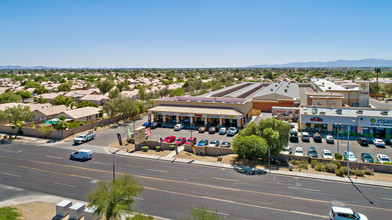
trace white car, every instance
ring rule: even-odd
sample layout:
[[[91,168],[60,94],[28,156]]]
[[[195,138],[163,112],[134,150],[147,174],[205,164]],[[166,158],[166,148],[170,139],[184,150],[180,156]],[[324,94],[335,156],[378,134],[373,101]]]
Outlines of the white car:
[[[82,149],[74,152],[70,155],[70,159],[77,159],[85,161],[91,159],[92,159],[93,155],[93,151],[91,150]]]
[[[364,215],[360,213],[355,213],[357,212],[352,211],[352,209],[344,207],[340,207],[332,206],[331,210],[330,211],[329,216],[331,220],[346,220],[350,219],[359,220],[368,220],[368,218]]]
[[[330,144],[334,144],[334,139],[332,135],[327,135],[326,138],[326,142]]]
[[[174,127],[174,131],[179,131],[185,126],[182,124],[176,124]]]
[[[217,140],[211,140],[208,145],[208,147],[219,147],[219,141]]]
[[[95,132],[91,131],[88,132],[83,134],[78,135],[74,140],[74,144],[81,144],[87,141],[92,140],[94,139],[96,135]]]
[[[299,147],[297,147],[294,154],[296,156],[304,156],[303,148]]]
[[[280,154],[287,155],[291,154],[290,153],[290,149],[287,147],[283,148],[282,147],[282,151],[281,149]]]
[[[308,132],[302,132],[301,134],[302,138],[302,142],[303,141],[309,142],[310,141],[310,137]]]
[[[221,129],[220,127],[219,134],[220,135],[225,135],[227,133],[227,129],[223,127]]]
[[[357,162],[357,159],[353,152],[349,151],[350,152],[345,151],[344,154],[344,159],[348,160],[350,162]]]
[[[334,159],[333,155],[330,150],[324,149],[323,148],[321,155],[322,153],[322,158],[325,159]]]
[[[381,139],[373,139],[372,141],[375,146],[378,147],[385,147],[385,142]]]
[[[377,154],[377,161],[381,163],[382,164],[386,162],[389,162],[390,164],[391,161],[389,157],[387,155],[383,154]]]

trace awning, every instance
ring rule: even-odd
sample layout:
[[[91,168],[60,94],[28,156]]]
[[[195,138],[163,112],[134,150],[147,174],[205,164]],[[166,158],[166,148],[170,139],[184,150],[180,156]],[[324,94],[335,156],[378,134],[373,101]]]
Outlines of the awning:
[[[183,106],[167,106],[161,105],[163,106],[158,106],[148,109],[148,112],[155,113],[168,113],[168,115],[177,113],[180,114],[192,114],[197,115],[220,116],[241,117],[244,115],[240,112],[234,109],[224,108],[215,108],[201,107],[197,107],[191,106],[193,107]]]

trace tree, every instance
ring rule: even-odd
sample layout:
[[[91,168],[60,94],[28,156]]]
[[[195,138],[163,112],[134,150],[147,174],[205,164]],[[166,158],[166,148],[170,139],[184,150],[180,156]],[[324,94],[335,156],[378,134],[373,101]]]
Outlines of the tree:
[[[22,97],[16,94],[10,90],[9,90],[1,94],[0,95],[0,104],[5,103],[17,102],[18,103],[22,101]]]
[[[14,207],[6,206],[4,207],[0,207],[0,220],[20,220],[22,216],[21,212],[16,208]]]
[[[119,96],[121,92],[120,93],[120,88],[119,90],[116,86],[116,88],[109,91],[109,98],[112,99],[113,99]]]
[[[201,206],[193,207],[189,210],[189,214],[190,216],[184,218],[184,220],[224,220],[224,217],[220,216],[216,211],[210,211],[207,206],[199,205]]]
[[[381,89],[378,83],[377,82],[373,82],[369,84],[369,92],[371,96],[376,97],[379,93]]]
[[[392,94],[392,84],[388,83],[390,84],[386,84],[385,83],[384,88],[385,93],[389,95],[390,98]]]
[[[110,181],[111,182],[101,181],[99,182],[97,188],[87,196],[89,203],[88,207],[96,207],[94,214],[98,215],[103,218],[107,220],[112,220],[120,219],[121,215],[129,213],[133,211],[133,207],[134,199],[137,195],[143,191],[143,186],[139,184],[135,178],[130,174],[125,175],[117,178]]]
[[[77,103],[76,107],[78,108],[89,107],[99,107],[98,104],[88,101],[82,101],[84,102]]]
[[[118,121],[122,119],[128,118],[132,118],[141,113],[146,111],[146,108],[143,102],[140,102],[134,99],[122,96],[120,96],[116,98],[107,102],[103,105],[103,110],[111,116],[118,115],[120,115]]]
[[[259,136],[254,135],[248,136],[237,135],[233,140],[232,146],[233,148],[234,153],[236,153],[240,158],[253,159],[260,157],[266,154],[268,147],[267,141]]]
[[[50,102],[46,99],[45,99],[41,96],[34,98],[34,101],[40,104],[48,103]]]
[[[146,87],[145,86],[141,86],[139,89],[139,96],[141,100],[145,100],[146,96]]]
[[[98,88],[102,94],[105,94],[111,90],[115,85],[113,81],[108,79],[106,79],[106,80],[98,82],[97,85]]]
[[[66,97],[62,95],[60,95],[53,99],[54,106],[55,105],[66,105],[67,107],[71,106],[72,107],[76,105],[76,104],[74,99],[70,97]]]
[[[67,83],[64,83],[60,84],[57,88],[58,91],[67,91],[65,92],[71,91],[71,88],[69,84]]]
[[[28,106],[23,106],[20,105],[9,108],[7,108],[4,112],[0,114],[0,122],[4,122],[8,121],[11,125],[17,128],[17,131],[15,135],[15,139],[16,139],[18,134],[19,134],[24,123],[32,120],[34,116],[34,112],[32,112]]]
[[[68,127],[68,123],[66,121],[66,117],[64,116],[60,116],[58,117],[59,121],[56,122],[53,127],[55,127],[53,128],[59,131],[61,130],[62,131],[66,130]]]
[[[33,92],[33,93],[38,94],[50,93],[48,92],[50,91],[43,86],[38,86],[40,87],[35,88]]]
[[[20,90],[15,93],[20,96],[21,96],[23,100],[30,98],[33,98],[33,95],[29,92],[24,90]]]
[[[123,80],[125,81],[122,81],[118,83],[117,84],[116,86],[120,91],[121,92],[125,90],[130,90],[129,84],[131,83],[127,80]]]
[[[32,88],[36,88],[40,87],[40,84],[38,82],[30,81],[25,81],[27,82],[22,82],[22,86],[23,85],[25,89]]]
[[[76,102],[74,98],[70,97],[68,98],[66,98],[66,102],[65,105],[66,107],[70,107],[72,110],[75,105],[76,107]]]

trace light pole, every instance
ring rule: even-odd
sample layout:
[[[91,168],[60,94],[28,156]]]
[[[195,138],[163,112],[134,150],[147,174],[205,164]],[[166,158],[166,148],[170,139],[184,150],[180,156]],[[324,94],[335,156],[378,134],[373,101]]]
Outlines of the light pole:
[[[113,157],[113,180],[115,180],[115,154],[119,151],[126,147],[127,146],[124,146],[122,147],[116,151],[112,153]]]
[[[338,133],[337,146],[337,152],[339,155],[339,136],[341,123],[334,123],[334,124],[339,126],[338,128],[337,135]]]
[[[349,138],[351,129],[351,125],[348,125],[348,129],[347,142],[347,155],[348,153],[347,158],[348,156],[347,161],[347,175],[349,179],[349,163],[350,155],[349,151],[350,153],[349,148]],[[353,120],[351,121],[354,123],[357,121]]]

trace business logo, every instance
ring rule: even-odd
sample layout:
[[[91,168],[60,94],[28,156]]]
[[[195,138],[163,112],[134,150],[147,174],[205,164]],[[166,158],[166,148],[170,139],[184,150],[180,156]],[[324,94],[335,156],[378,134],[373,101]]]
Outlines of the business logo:
[[[310,121],[314,121],[321,122],[323,121],[323,119],[319,117],[314,117],[310,119]]]
[[[369,121],[371,121],[371,123],[375,123],[376,121],[377,120],[373,118]]]

